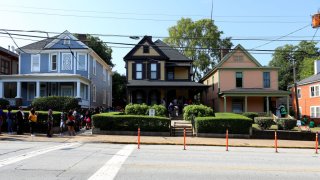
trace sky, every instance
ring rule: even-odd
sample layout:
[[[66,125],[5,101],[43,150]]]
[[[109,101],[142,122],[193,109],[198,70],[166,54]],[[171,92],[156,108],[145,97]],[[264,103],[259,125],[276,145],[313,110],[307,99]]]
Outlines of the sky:
[[[320,10],[320,0],[270,0],[266,1],[250,0],[136,0],[56,0],[52,1],[40,0],[0,0],[0,29],[23,30],[39,30],[49,32],[62,32],[66,30],[72,33],[104,34],[98,37],[106,42],[119,43],[137,43],[140,41],[128,38],[128,36],[139,36],[148,35],[153,36],[153,40],[161,39],[168,36],[168,28],[174,26],[182,17],[186,18],[190,18],[195,21],[200,19],[211,18],[211,10],[214,23],[223,34],[222,37],[232,37],[234,46],[240,44],[246,49],[250,49],[273,50],[278,47],[287,44],[297,45],[300,40],[313,40],[318,42],[320,38],[320,32],[311,27],[311,16]],[[125,74],[123,57],[130,51],[133,46],[124,46],[108,43],[107,45],[113,48],[112,61],[115,65],[113,69],[121,74]],[[7,48],[9,44],[10,46],[20,47],[42,39],[17,36],[12,36],[14,41],[3,31],[0,30],[0,46]],[[265,52],[249,51],[262,65],[267,65],[272,58],[272,51]],[[36,36],[47,36],[47,34],[37,33]],[[57,34],[49,33],[49,37]]]

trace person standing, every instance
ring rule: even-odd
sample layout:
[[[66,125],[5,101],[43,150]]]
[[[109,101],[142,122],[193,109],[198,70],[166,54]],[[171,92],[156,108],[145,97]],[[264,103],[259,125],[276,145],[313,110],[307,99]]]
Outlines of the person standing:
[[[35,136],[34,132],[37,120],[37,115],[34,109],[32,107],[31,110],[30,110],[28,118],[30,127],[30,132],[31,136]]]
[[[73,111],[69,111],[69,112],[67,116],[67,120],[66,124],[68,128],[68,132],[70,136],[75,136],[75,132],[74,127],[75,123],[75,119],[73,115]]]
[[[13,117],[11,111],[12,111],[11,107],[8,107],[7,110],[8,111],[6,117],[8,118],[6,119],[8,130],[8,134],[13,134]]]
[[[63,132],[65,127],[65,122],[64,117],[65,117],[63,112],[61,113],[60,126],[60,136],[63,136]]]
[[[18,115],[16,115],[17,121],[17,133],[18,135],[22,135],[23,134],[24,124],[25,117],[24,114],[22,107],[20,105],[19,109],[16,114]]]
[[[87,110],[84,117],[84,120],[86,124],[86,130],[92,129],[91,128],[91,116],[89,110]]]
[[[52,137],[52,133],[53,121],[52,109],[49,109],[48,111],[47,126],[47,137]]]

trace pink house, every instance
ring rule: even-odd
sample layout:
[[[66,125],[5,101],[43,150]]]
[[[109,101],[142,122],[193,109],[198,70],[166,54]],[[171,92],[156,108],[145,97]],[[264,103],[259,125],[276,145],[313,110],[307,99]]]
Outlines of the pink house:
[[[215,67],[215,68],[205,75],[200,81],[202,83],[209,86],[206,92],[202,96],[203,102],[207,105],[214,108],[216,112],[232,112],[236,113],[249,112],[267,113],[271,112],[275,113],[276,108],[283,103],[287,108],[287,112],[289,112],[289,99],[290,91],[282,91],[278,89],[278,69],[280,68],[262,66],[253,56],[240,45],[237,45],[232,51],[225,55],[219,63]],[[279,98],[286,99],[284,103],[279,101]]]

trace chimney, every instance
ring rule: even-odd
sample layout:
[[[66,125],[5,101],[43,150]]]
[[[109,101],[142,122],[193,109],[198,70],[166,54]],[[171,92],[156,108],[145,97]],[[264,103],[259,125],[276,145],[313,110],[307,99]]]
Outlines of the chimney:
[[[314,73],[315,75],[319,73],[320,73],[320,60],[315,60],[314,63]]]
[[[222,60],[225,55],[229,53],[229,49],[225,49],[223,47],[220,51],[220,57],[221,55],[220,60]]]
[[[10,46],[9,44],[8,47],[8,51],[11,51]]]
[[[13,46],[11,46],[11,51],[14,52],[15,52],[15,47]]]
[[[85,34],[78,34],[78,39],[82,42],[86,44],[87,42],[87,35]]]

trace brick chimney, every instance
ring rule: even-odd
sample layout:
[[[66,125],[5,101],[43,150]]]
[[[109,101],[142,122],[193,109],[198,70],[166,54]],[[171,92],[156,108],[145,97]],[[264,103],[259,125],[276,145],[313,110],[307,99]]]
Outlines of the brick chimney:
[[[86,44],[87,44],[87,35],[85,34],[78,34],[78,39],[82,42]]]
[[[223,47],[220,51],[220,55],[221,57],[220,56],[221,59],[219,60],[223,59],[224,56],[229,53],[229,49],[224,49]]]

